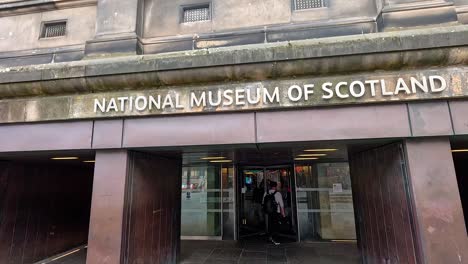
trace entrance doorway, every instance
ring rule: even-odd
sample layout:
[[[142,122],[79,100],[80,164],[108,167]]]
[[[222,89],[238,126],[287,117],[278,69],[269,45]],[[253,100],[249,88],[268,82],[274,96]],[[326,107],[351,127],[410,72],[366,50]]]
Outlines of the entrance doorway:
[[[79,257],[78,263],[84,263],[86,258],[86,251],[85,246],[88,242],[91,203],[94,178],[94,153],[90,151],[77,151],[71,152],[66,151],[44,152],[0,153],[0,263],[61,263],[52,261],[63,257],[72,258]]]
[[[293,166],[284,165],[286,166],[262,167],[240,167],[238,179],[239,192],[239,237],[241,240],[248,239],[259,239],[266,235],[268,228],[268,215],[265,214],[262,207],[263,198],[266,192],[268,192],[271,182],[276,182],[278,191],[281,195],[284,203],[286,217],[279,226],[276,235],[286,242],[292,242],[297,241],[297,229],[295,199]]]

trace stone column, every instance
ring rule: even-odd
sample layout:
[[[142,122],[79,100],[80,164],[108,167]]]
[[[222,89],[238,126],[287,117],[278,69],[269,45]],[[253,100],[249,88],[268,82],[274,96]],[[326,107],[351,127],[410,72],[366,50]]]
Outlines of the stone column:
[[[419,239],[420,250],[424,259],[423,263],[433,264],[440,263],[468,263],[468,239],[464,223],[463,213],[450,145],[448,138],[427,138],[423,139],[412,139],[405,141],[409,179],[412,194],[415,220],[417,227],[417,239]]]
[[[86,43],[86,55],[90,56],[97,55],[114,54],[118,53],[129,54],[136,54],[137,46],[137,38],[138,8],[139,0],[98,0],[96,23],[96,34],[94,39]]]
[[[124,217],[126,188],[128,164],[128,152],[125,150],[105,150],[101,151],[97,151],[96,156],[91,211],[88,244],[87,264],[115,264],[121,262],[123,235],[123,230],[125,221]]]

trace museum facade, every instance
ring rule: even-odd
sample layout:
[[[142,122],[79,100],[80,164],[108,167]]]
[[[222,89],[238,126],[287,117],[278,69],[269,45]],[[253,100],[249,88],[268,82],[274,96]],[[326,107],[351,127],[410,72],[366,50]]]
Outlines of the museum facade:
[[[360,0],[169,1],[165,0],[123,1],[85,0],[0,1],[0,184],[0,263],[34,263],[87,248],[86,263],[181,263],[180,241],[248,241],[264,235],[267,221],[262,211],[262,197],[274,181],[284,201],[285,223],[277,235],[287,243],[350,243],[359,250],[362,263],[468,263],[468,25],[468,1]]]

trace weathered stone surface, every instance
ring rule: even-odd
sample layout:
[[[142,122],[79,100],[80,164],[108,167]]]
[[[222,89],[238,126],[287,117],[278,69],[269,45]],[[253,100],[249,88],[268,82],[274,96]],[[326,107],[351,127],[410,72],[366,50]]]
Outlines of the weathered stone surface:
[[[68,52],[60,53],[55,54],[54,61],[56,63],[72,61],[78,61],[84,58],[84,50],[81,51]]]
[[[16,102],[25,104],[25,122],[36,121],[119,117],[130,116],[141,116],[190,113],[236,111],[256,111],[266,109],[293,108],[357,104],[363,104],[398,101],[413,101],[464,98],[468,97],[468,88],[466,81],[468,67],[417,70],[402,72],[398,71],[377,73],[366,73],[350,75],[339,75],[323,77],[307,77],[249,82],[219,82],[215,84],[208,84],[188,86],[173,86],[164,88],[142,89],[130,86],[124,87],[119,91],[96,90],[95,93],[60,96],[37,97],[28,99],[8,100],[3,102]],[[430,76],[439,76],[445,79],[447,83],[447,88],[441,92],[424,92],[418,88],[417,93],[408,93],[400,91],[397,95],[384,95],[380,84],[376,84],[375,96],[372,95],[370,86],[366,86],[365,95],[356,97],[351,95],[346,98],[341,98],[337,96],[335,85],[341,82],[347,82],[349,86],[354,81],[364,82],[368,80],[385,80],[387,93],[394,93],[400,78],[408,84],[411,78],[422,80]],[[156,108],[145,108],[139,111],[125,107],[123,111],[112,109],[106,113],[102,113],[99,109],[95,112],[95,98],[101,103],[104,98],[108,103],[111,98],[130,97],[136,98],[140,96],[157,98],[161,94],[161,107],[167,94],[174,102],[177,96],[181,107],[173,107],[169,103],[166,107]],[[246,105],[232,104],[224,104],[226,98],[222,99],[221,104],[209,103],[209,91],[213,94],[213,101],[218,101],[218,92],[241,90],[250,95],[253,102],[257,96],[256,90],[260,88],[258,96],[264,97],[264,88],[271,95],[278,86],[278,99],[267,102],[263,100],[253,103],[246,101]],[[288,89],[294,85],[302,86],[314,84],[313,93],[307,99],[303,96],[296,101],[291,101]],[[192,103],[191,98],[192,93],[198,97],[205,91],[207,104],[198,106]],[[330,98],[323,97],[328,94],[321,88],[327,81],[334,84],[330,87],[335,95]],[[4,123],[19,122],[18,114],[12,115],[16,118],[7,117],[4,113],[0,122]],[[15,112],[13,103],[4,103],[2,108],[5,113]],[[342,93],[351,94],[346,85],[340,89]],[[116,84],[125,83],[122,76],[116,79]]]
[[[21,68],[17,68],[18,70],[6,72],[6,74],[0,74],[0,82],[3,83],[16,83],[29,81],[34,80],[41,80],[41,71],[34,71],[22,70]]]
[[[60,119],[64,117],[69,116],[70,106],[70,98],[66,97],[56,97],[54,98],[45,98],[28,100],[26,103],[26,111],[25,122],[29,121],[48,120],[55,120]]]
[[[116,63],[111,63],[92,65],[86,65],[86,76],[97,76],[113,74],[130,73],[139,72],[152,71],[156,70],[155,60],[144,60],[144,56],[136,56],[131,58],[133,59],[128,61],[129,57],[123,57],[116,59]]]
[[[361,19],[353,21],[346,20],[340,21],[334,21],[333,25],[331,23],[319,25],[312,23],[304,25],[294,25],[284,26],[284,25],[273,27],[267,27],[266,32],[266,41],[271,42],[293,40],[297,40],[317,38],[322,38],[345,35],[360,35],[370,33],[377,32],[377,26],[375,21],[361,18]],[[339,26],[335,25],[339,23]]]
[[[151,40],[147,41],[143,40],[140,46],[143,54],[153,54],[158,53],[173,52],[187,50],[192,50],[194,44],[193,37],[188,37],[182,38],[178,35],[175,39],[170,40],[172,41],[168,41],[164,39],[160,40],[155,40],[157,41]]]
[[[1,39],[0,44],[0,57],[7,56],[15,57],[16,54],[28,54],[33,58],[41,53],[47,57],[51,58],[48,63],[55,62],[52,58],[56,53],[61,53],[61,51],[76,51],[79,46],[82,51],[85,41],[92,38],[95,32],[96,8],[95,1],[82,0],[56,0],[52,1],[34,0],[32,1],[15,1],[11,5],[22,4],[31,7],[24,9],[18,6],[12,6],[8,8],[4,6],[0,6]],[[67,33],[63,36],[51,38],[40,38],[42,28],[41,23],[51,21],[62,21],[66,20]],[[73,3],[70,8],[49,12],[47,5],[54,6],[61,9],[60,5],[65,3],[63,2]]]
[[[86,46],[85,53],[88,58],[94,57],[113,56],[123,56],[136,55],[138,44],[137,35],[133,32],[131,33],[127,33],[124,35],[130,35],[123,38],[110,36],[106,39],[96,39],[86,42]]]
[[[385,29],[409,27],[423,26],[427,25],[449,23],[457,21],[457,15],[453,3],[444,1],[426,1],[428,3],[424,3],[425,1],[408,1],[407,3],[397,4],[391,4],[383,9],[382,15]]]
[[[220,48],[162,54],[88,60],[64,63],[6,68],[0,69],[0,98],[48,94],[57,94],[73,92],[114,90],[131,87],[141,89],[150,89],[160,85],[168,86],[201,82],[205,83],[223,80],[237,81],[252,80],[263,80],[270,78],[309,75],[338,74],[361,71],[406,69],[417,67],[444,66],[468,64],[468,26],[453,27],[362,35],[254,45],[247,45],[238,47]],[[73,91],[56,89],[43,85],[38,88],[29,82],[41,82],[46,79],[55,80],[59,83],[81,78],[86,80],[86,86]],[[85,70],[85,77],[81,76],[83,66]],[[102,78],[97,82],[91,78]],[[144,79],[144,86],[140,83]]]
[[[6,51],[0,52],[0,68],[4,68],[25,66],[45,64],[50,64],[64,62],[77,61],[82,59],[84,55],[84,45],[78,45],[68,45],[63,47],[28,49],[29,50]]]
[[[88,92],[86,84],[86,79],[80,78],[75,78],[73,79],[68,79],[67,81],[51,80],[38,83],[41,87],[41,94],[44,95],[70,94]]]
[[[227,34],[215,36],[211,36],[196,38],[194,41],[194,47],[198,49],[210,48],[231,46],[238,45],[243,45],[261,43],[265,43],[265,33],[260,31],[252,32],[247,31],[240,34]]]
[[[25,108],[26,110],[25,102],[27,101],[21,100],[7,100],[0,102],[0,120],[6,121],[9,122],[23,122],[25,119]]]
[[[79,78],[57,79],[50,79],[40,82],[33,80],[17,83],[8,83],[0,84],[0,98],[5,98],[49,94],[59,94],[136,89],[152,89],[167,86],[218,82],[223,81],[258,81],[275,78],[286,78],[292,76],[310,76],[353,73],[361,71],[386,70],[396,70],[408,67],[439,66],[468,63],[468,47],[458,47],[441,50],[432,50],[410,51],[402,53],[384,53],[326,58],[322,58],[298,60],[281,60],[277,62],[267,62],[256,64],[228,65],[218,67],[202,68],[196,68],[189,66],[195,63],[195,60],[184,62],[182,69],[174,70],[143,71],[136,73],[110,75],[106,68],[107,74]],[[175,67],[177,61],[172,60],[157,63],[155,67],[159,69],[167,67]],[[76,84],[73,89],[56,89],[57,86],[70,87],[71,80]],[[107,66],[105,64],[97,64],[94,69]],[[72,64],[75,68],[84,62]],[[28,76],[22,67],[22,76]],[[54,85],[50,86],[46,83],[52,80]],[[117,63],[110,68],[117,68]],[[125,62],[121,67],[127,67]],[[8,78],[8,73],[2,77]],[[47,74],[49,79],[52,74]],[[204,57],[205,61],[210,58]]]
[[[37,121],[111,117],[219,111],[237,111],[280,108],[309,107],[313,106],[369,103],[408,100],[461,98],[467,96],[467,68],[463,66],[468,64],[468,25],[447,28],[384,33],[334,38],[221,48],[161,54],[88,60],[73,62],[0,69],[0,98],[25,98],[15,104],[26,105],[23,113],[10,102],[0,101],[4,110],[1,122]],[[267,88],[271,92],[274,87],[280,87],[283,98],[288,87],[295,84],[302,85],[310,83],[315,83],[316,95],[307,101],[290,102],[283,100],[277,104],[248,106],[212,107],[184,109],[168,109],[134,112],[99,114],[93,112],[95,98],[164,94],[179,95],[183,104],[187,105],[191,91],[223,91],[227,89],[246,88],[250,89]],[[444,76],[450,88],[439,94],[402,95],[391,97],[382,96],[354,98],[320,100],[320,88],[323,83],[384,78],[389,85],[394,87],[398,78],[422,77],[434,74]]]
[[[96,28],[96,33],[94,39],[87,41],[85,51],[86,55],[97,56],[122,53],[120,54],[136,54],[138,43],[136,31],[137,27],[139,2],[138,0],[114,1],[99,0],[97,3]]]
[[[16,67],[20,66],[29,65],[46,64],[51,62],[53,58],[53,54],[38,54],[40,55],[36,55],[17,57],[8,57],[0,58],[0,68]]]
[[[42,70],[42,80],[46,80],[50,79],[54,80],[59,79],[73,78],[84,77],[85,75],[85,71],[86,69],[84,65],[73,65],[73,64],[68,67],[61,67],[47,68]]]

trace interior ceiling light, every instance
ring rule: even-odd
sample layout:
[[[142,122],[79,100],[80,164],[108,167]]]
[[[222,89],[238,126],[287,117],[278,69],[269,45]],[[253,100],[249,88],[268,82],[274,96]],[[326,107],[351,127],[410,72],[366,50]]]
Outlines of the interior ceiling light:
[[[303,151],[310,152],[331,152],[336,151],[339,149],[335,149],[329,148],[331,149],[308,149]]]
[[[453,153],[468,152],[468,149],[453,149],[452,151]]]
[[[76,160],[80,158],[77,157],[54,157],[50,159],[54,160]]]
[[[302,160],[316,160],[319,158],[296,158],[294,159],[299,161]]]
[[[87,161],[82,161],[85,163],[95,163],[95,160],[85,160]]]
[[[327,156],[327,154],[301,154],[297,156],[301,157],[320,157]]]
[[[204,160],[223,160],[227,158],[225,157],[204,157],[200,159]]]
[[[209,162],[214,163],[229,163],[233,161],[231,160],[212,160]]]

